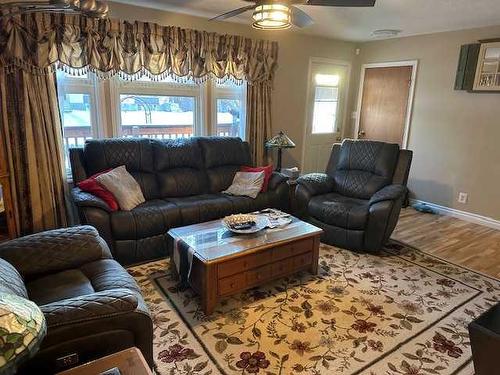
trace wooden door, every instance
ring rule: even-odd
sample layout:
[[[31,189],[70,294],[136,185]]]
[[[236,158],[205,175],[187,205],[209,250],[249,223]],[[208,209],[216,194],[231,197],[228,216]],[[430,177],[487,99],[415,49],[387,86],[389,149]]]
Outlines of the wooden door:
[[[397,143],[402,146],[409,106],[409,98],[412,85],[412,80],[413,66],[396,66],[392,67],[365,68],[358,132],[357,138],[383,141],[393,143]]]

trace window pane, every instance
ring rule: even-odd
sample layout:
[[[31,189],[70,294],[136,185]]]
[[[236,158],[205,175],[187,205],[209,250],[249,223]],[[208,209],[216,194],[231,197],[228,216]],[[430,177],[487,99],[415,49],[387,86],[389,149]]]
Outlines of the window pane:
[[[338,100],[338,87],[327,87],[321,86],[315,88],[315,96],[313,117],[312,132],[313,134],[326,133],[331,133],[335,132],[336,117]]]
[[[90,94],[79,94],[73,93],[69,94],[61,95],[59,99],[60,108],[63,130],[63,137],[65,157],[66,168],[68,172],[70,171],[69,158],[68,156],[69,148],[82,147],[84,146],[85,140],[93,138],[92,122],[91,119],[92,104]]]
[[[127,94],[120,94],[120,100],[121,122],[121,135],[127,137],[143,137],[163,139],[187,137],[191,137],[194,133],[195,113],[196,102],[194,97],[182,96],[137,95]]]
[[[233,99],[217,99],[217,135],[222,136],[239,137],[244,138],[244,134],[241,134],[241,130],[242,110],[241,100]]]

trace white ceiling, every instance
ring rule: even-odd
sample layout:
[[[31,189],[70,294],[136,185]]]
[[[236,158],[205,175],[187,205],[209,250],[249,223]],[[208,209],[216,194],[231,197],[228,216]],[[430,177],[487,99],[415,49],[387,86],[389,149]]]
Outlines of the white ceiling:
[[[305,29],[293,29],[285,32],[301,31],[308,34],[324,36],[332,38],[353,41],[365,41],[374,39],[370,34],[376,29],[397,29],[402,30],[401,36],[406,36],[487,26],[500,25],[500,0],[377,0],[376,6],[372,8],[343,8],[308,6],[298,6],[311,16],[315,21],[314,25]],[[137,5],[209,18],[234,9],[250,4],[241,0],[143,0],[139,2],[135,0],[113,0],[117,2]],[[251,23],[251,11],[225,22]]]

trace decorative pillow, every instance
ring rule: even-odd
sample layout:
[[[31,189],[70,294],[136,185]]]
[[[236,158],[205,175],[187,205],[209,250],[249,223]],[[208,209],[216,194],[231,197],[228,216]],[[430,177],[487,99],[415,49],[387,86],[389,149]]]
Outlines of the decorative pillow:
[[[129,211],[146,201],[139,185],[132,175],[127,171],[125,166],[120,166],[107,173],[97,176],[96,180],[113,194],[119,205],[121,210]]]
[[[271,177],[273,170],[273,166],[271,165],[267,165],[269,166],[260,167],[256,167],[242,166],[241,169],[242,172],[264,172],[264,182],[262,187],[261,192],[266,192],[268,188],[269,181]]]
[[[96,181],[96,177],[105,173],[106,173],[112,170],[108,168],[108,170],[95,174],[88,178],[76,184],[81,190],[89,193],[103,200],[108,206],[112,212],[119,209],[116,199],[111,192],[106,189]]]
[[[233,180],[232,185],[226,190],[222,192],[229,195],[246,196],[253,198],[256,198],[258,194],[261,191],[264,181],[265,172],[237,172]]]

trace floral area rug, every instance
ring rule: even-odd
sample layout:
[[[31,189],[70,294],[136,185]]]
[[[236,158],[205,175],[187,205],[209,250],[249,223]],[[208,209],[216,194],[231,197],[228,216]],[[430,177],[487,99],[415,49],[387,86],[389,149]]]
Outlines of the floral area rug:
[[[392,243],[379,255],[361,254],[321,244],[319,275],[305,272],[273,282],[226,299],[219,303],[214,314],[208,317],[201,311],[198,297],[189,289],[182,292],[177,286],[177,281],[170,271],[168,259],[128,269],[141,287],[154,319],[154,351],[158,374],[199,374],[306,374],[311,375],[328,374],[411,375],[474,374],[467,326],[469,322],[500,300],[500,281],[449,263],[403,244]]]

